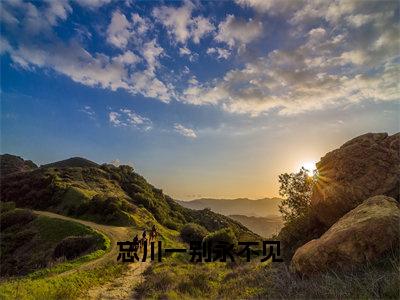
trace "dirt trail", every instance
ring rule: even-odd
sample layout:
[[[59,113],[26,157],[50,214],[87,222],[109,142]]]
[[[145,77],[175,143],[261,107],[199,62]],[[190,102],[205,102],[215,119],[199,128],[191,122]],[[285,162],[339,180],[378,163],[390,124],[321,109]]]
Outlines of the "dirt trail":
[[[89,270],[106,264],[110,262],[116,262],[119,251],[118,250],[117,242],[129,240],[133,237],[132,228],[104,225],[99,224],[92,222],[69,217],[46,211],[37,211],[33,211],[39,215],[73,221],[90,227],[104,234],[109,238],[111,243],[110,250],[101,257],[97,259],[84,264],[72,270],[59,274],[60,276],[64,276],[68,274],[82,270]],[[143,279],[142,274],[151,263],[145,262],[147,263],[135,263],[129,264],[127,271],[117,278],[99,287],[95,287],[87,292],[85,299],[130,299],[134,296],[133,293],[134,287],[140,283]]]

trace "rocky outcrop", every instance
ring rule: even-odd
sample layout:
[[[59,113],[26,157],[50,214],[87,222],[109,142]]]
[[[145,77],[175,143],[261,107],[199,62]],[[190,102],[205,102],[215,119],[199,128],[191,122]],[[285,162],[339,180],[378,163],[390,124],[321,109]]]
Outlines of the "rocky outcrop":
[[[372,197],[367,200],[345,215],[318,239],[314,239],[297,249],[292,259],[291,268],[298,273],[305,275],[310,275],[330,269],[345,269],[357,265],[373,261],[381,257],[385,252],[399,248],[400,228],[400,211],[399,204],[395,199],[381,195]]]
[[[386,195],[399,200],[400,156],[400,133],[395,134],[390,136],[386,133],[369,133],[360,136],[349,141],[336,150],[330,152],[323,157],[317,165],[319,176],[318,184],[313,192],[311,203],[313,209],[318,217],[320,222],[329,227],[346,213],[360,204],[363,200],[375,195]]]

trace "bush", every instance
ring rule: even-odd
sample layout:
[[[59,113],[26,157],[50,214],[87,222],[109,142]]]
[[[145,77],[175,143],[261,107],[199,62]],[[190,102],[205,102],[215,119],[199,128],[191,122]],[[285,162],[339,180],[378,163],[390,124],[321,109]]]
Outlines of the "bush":
[[[201,241],[205,238],[208,233],[207,229],[202,226],[195,223],[187,223],[181,230],[181,236],[182,240],[188,243],[191,241]]]
[[[88,235],[89,236],[72,236],[64,238],[55,248],[53,254],[54,258],[66,257],[68,259],[72,259],[81,255],[86,252],[89,252],[95,248],[97,241],[96,237]]]
[[[310,211],[290,221],[286,222],[284,226],[278,235],[278,240],[280,240],[282,244],[282,256],[286,261],[290,261],[296,250],[301,246],[313,239],[320,237],[327,229],[324,225],[320,223],[314,214]]]
[[[15,202],[0,202],[0,213],[4,213],[12,210],[15,209]]]
[[[36,218],[36,216],[31,210],[23,209],[15,209],[2,214],[1,215],[1,220],[0,225],[1,231],[5,230],[7,228],[17,224],[20,226],[27,224]]]
[[[207,235],[203,240],[203,242],[208,243],[215,244],[220,242],[230,244],[234,244],[236,248],[238,242],[235,234],[231,228],[223,228]]]

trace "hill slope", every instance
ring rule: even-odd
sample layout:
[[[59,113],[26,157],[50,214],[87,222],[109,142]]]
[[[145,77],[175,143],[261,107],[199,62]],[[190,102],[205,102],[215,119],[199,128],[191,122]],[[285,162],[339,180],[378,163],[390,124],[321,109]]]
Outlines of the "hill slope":
[[[42,164],[41,168],[59,168],[78,167],[99,167],[99,164],[96,163],[84,158],[78,157],[74,157],[68,159],[43,165]]]
[[[203,198],[190,201],[176,201],[181,205],[188,208],[195,209],[200,209],[209,208],[213,211],[225,215],[242,215],[260,217],[268,217],[272,215],[276,216],[280,216],[278,206],[282,200],[279,198],[266,198],[255,200],[251,200],[246,198],[230,199],[219,199]]]
[[[0,215],[1,223],[1,234],[0,238],[1,252],[0,260],[1,262],[1,277],[17,275],[24,275],[33,271],[60,263],[60,258],[66,256],[71,259],[93,252],[98,249],[106,250],[107,246],[107,242],[103,236],[95,231],[78,223],[59,219],[49,218],[38,214],[26,209],[15,209],[10,201],[2,206]],[[5,206],[9,207],[4,209]]]
[[[122,225],[135,224],[144,227],[150,227],[155,219],[161,224],[171,229],[178,229],[188,222],[194,222],[206,227],[210,232],[225,227],[231,227],[239,237],[247,238],[255,235],[243,225],[231,219],[208,210],[195,211],[181,206],[160,190],[151,185],[130,166],[96,165],[96,166],[84,159],[75,158],[54,163],[29,172],[16,173],[8,175],[3,178],[0,193],[2,201],[14,201],[18,206],[51,211],[62,214],[81,218],[105,224]],[[88,162],[90,166],[82,166],[82,161],[85,165]],[[72,161],[73,167],[69,166]],[[76,166],[76,161],[80,167]],[[143,224],[144,219],[147,223]]]
[[[29,171],[33,170],[38,168],[38,166],[31,161],[29,160],[25,160],[18,156],[7,154],[2,154],[4,155],[0,155],[0,176],[6,176],[6,175],[20,172]]]

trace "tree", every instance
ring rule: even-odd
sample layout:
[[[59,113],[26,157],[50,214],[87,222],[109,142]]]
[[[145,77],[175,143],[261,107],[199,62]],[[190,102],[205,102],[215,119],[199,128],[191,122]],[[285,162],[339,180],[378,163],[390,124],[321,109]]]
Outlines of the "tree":
[[[192,241],[202,241],[203,239],[208,233],[207,229],[202,226],[195,223],[187,223],[181,230],[181,237],[184,241],[188,243]]]
[[[307,212],[310,205],[312,190],[316,180],[316,173],[312,176],[309,175],[307,170],[302,167],[298,173],[286,173],[279,175],[279,179],[280,187],[279,194],[284,197],[284,199],[279,206],[279,209],[282,214],[285,221],[288,222],[292,221],[297,218],[305,215]]]

